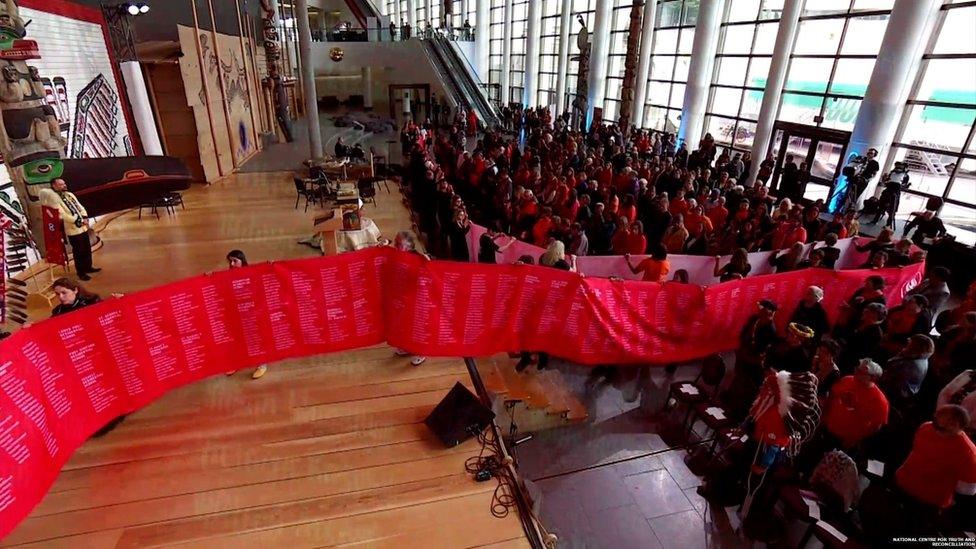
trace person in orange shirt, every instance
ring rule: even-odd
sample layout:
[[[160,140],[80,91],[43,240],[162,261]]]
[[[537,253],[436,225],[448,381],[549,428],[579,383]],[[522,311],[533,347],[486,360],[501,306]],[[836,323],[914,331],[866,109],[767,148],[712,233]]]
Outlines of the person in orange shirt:
[[[690,211],[685,216],[685,225],[690,235],[695,238],[703,235],[708,236],[713,230],[713,226],[711,220],[704,214],[703,207],[696,204],[694,200],[690,200]]]
[[[921,504],[943,510],[951,506],[956,493],[969,496],[976,495],[976,445],[969,439],[964,430],[970,419],[965,409],[958,405],[946,404],[937,409],[932,422],[923,423],[916,432],[911,452],[906,460],[895,474],[896,485],[903,492]]]
[[[689,233],[683,222],[683,215],[679,214],[673,216],[671,226],[667,229],[661,243],[665,246],[668,253],[683,253],[685,244],[688,239]]]
[[[670,271],[670,265],[667,259],[667,252],[662,245],[658,244],[653,248],[651,257],[640,261],[635,267],[632,263],[631,258],[631,254],[625,254],[624,258],[628,266],[633,274],[642,274],[642,281],[657,282],[664,282]]]
[[[853,375],[843,377],[832,386],[825,408],[823,419],[827,433],[838,440],[845,450],[853,447],[882,428],[888,422],[889,402],[877,384],[882,374],[881,366],[869,359],[861,359]]]
[[[713,229],[717,228],[718,229],[724,228],[730,211],[725,207],[726,199],[724,196],[718,199],[718,203],[707,211],[706,214],[712,223]]]

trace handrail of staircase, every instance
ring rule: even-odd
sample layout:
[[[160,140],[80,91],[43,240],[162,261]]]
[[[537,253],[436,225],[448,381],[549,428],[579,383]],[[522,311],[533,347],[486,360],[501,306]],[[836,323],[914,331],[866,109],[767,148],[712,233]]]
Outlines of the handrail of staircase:
[[[460,73],[467,70],[464,66],[458,67],[449,59],[463,57],[452,50],[449,54],[446,50],[450,46],[443,37],[436,37],[431,40],[435,53],[447,69],[452,80],[468,104],[469,108],[475,108],[486,125],[498,125],[500,121],[497,114],[483,92],[479,89],[471,89],[470,83],[474,81],[474,76],[469,79],[463,77]]]
[[[547,545],[543,541],[543,534],[528,501],[523,484],[513,461],[511,464],[506,465],[512,478],[515,479],[515,485],[511,487],[519,518],[528,541],[533,549],[546,549]],[[474,358],[470,357],[464,357],[464,361],[478,397],[485,406],[492,408],[491,399],[482,379]],[[502,454],[499,458],[503,459],[510,456],[500,429],[494,419],[490,426],[501,450]]]

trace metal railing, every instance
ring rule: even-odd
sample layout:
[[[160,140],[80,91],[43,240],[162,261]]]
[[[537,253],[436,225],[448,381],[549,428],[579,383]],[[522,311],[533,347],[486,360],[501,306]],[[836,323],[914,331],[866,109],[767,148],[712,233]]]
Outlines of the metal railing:
[[[379,41],[385,42],[400,41],[416,38],[425,39],[432,39],[436,38],[454,41],[470,42],[475,40],[475,29],[471,27],[456,28],[430,27],[425,26],[416,28],[409,25],[395,26],[382,26],[359,28],[359,27],[337,30],[311,30],[312,40],[316,42],[356,42]]]

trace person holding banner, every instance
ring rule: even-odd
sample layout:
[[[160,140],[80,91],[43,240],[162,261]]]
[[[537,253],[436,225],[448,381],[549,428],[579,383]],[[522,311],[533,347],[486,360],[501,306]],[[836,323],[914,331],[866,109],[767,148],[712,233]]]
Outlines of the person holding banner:
[[[667,259],[667,251],[662,245],[658,244],[653,246],[651,257],[640,261],[636,266],[631,263],[631,254],[626,254],[624,258],[628,266],[633,274],[642,274],[642,281],[656,282],[660,283],[665,281],[670,271],[670,264]]]
[[[226,256],[228,268],[233,269],[246,267],[248,263],[246,256],[243,251],[235,249],[230,251]],[[255,380],[259,379],[265,375],[267,371],[267,366],[262,364],[256,368],[251,377]],[[238,370],[234,370],[226,373],[227,376],[233,376]]]
[[[566,259],[565,250],[565,245],[560,240],[553,240],[549,244],[545,253],[539,257],[539,265],[569,271],[575,271],[575,258],[571,258],[572,264]],[[520,359],[515,368],[518,373],[524,371],[531,361],[532,354],[529,350],[520,352]],[[548,353],[539,352],[537,370],[543,370],[548,367],[549,357]]]
[[[52,284],[52,289],[58,299],[59,303],[52,311],[51,316],[59,316],[99,302],[101,301],[100,296],[88,291],[78,283],[67,278],[59,278]]]
[[[83,281],[90,281],[90,274],[100,272],[100,268],[95,268],[92,264],[92,251],[88,233],[90,229],[87,212],[75,195],[67,190],[67,183],[61,178],[53,180],[50,191],[43,192],[41,196],[43,204],[59,211],[64,227],[64,231],[71,246],[76,270],[79,279]]]
[[[416,249],[416,240],[414,235],[409,231],[399,231],[396,235],[392,246],[399,251],[410,252],[417,254],[429,259],[428,255],[421,252]],[[394,348],[394,354],[398,357],[405,357],[412,356],[411,365],[418,366],[422,364],[428,359],[422,355],[412,355],[409,351],[399,348]]]

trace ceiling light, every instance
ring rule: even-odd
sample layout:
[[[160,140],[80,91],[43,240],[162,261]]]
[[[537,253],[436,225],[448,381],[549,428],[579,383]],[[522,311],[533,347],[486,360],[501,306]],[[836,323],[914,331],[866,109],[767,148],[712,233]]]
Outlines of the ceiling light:
[[[146,4],[141,4],[139,8],[141,14],[145,14],[149,12],[150,11],[150,7]]]
[[[140,11],[140,9],[137,5],[133,4],[129,4],[124,6],[125,9],[128,14],[134,16],[139,15]]]

